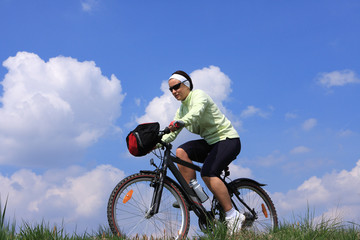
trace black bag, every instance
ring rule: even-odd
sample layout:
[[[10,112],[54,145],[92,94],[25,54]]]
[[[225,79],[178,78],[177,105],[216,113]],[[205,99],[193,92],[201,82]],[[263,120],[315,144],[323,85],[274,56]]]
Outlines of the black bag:
[[[138,125],[135,129],[128,134],[126,138],[127,146],[130,153],[135,156],[143,156],[149,153],[155,146],[160,140],[159,133],[160,126],[158,122],[154,122],[156,123],[146,123]]]

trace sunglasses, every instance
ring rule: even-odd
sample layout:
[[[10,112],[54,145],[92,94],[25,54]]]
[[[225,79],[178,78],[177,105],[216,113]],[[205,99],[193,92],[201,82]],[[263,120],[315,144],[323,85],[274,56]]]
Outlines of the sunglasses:
[[[186,80],[181,82],[177,84],[176,84],[171,87],[169,87],[170,92],[172,92],[174,90],[178,90],[180,88],[181,84],[189,80]]]

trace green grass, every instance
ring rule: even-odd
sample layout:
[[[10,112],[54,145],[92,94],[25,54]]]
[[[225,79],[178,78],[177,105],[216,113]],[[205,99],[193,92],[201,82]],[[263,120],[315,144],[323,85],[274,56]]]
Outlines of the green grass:
[[[217,225],[214,231],[203,236],[194,237],[193,240],[236,240],[240,239],[261,240],[306,240],[310,239],[323,240],[360,240],[360,225],[353,223],[347,223],[334,219],[329,220],[323,219],[317,222],[314,219],[314,215],[309,212],[306,215],[290,222],[283,221],[278,228],[269,233],[261,235],[257,235],[249,231],[243,231],[232,236],[227,235],[227,228],[223,225]],[[0,240],[91,240],[125,240],[112,235],[111,231],[105,227],[100,227],[97,231],[90,234],[86,233],[79,235],[75,233],[70,235],[66,233],[62,227],[52,226],[44,222],[34,225],[24,222],[16,233],[16,225],[15,220],[11,224],[6,219],[5,215],[7,204],[6,200],[3,209],[0,198]],[[150,239],[145,237],[140,237],[136,239]]]
[[[360,240],[360,225],[355,223],[343,222],[336,219],[326,219],[324,218],[316,222],[313,214],[308,211],[306,215],[297,219],[294,219],[292,223],[284,221],[280,223],[279,227],[269,233],[260,235],[249,231],[241,231],[241,232],[231,236],[227,235],[225,226],[218,226],[214,233],[210,233],[203,237],[198,238],[201,240],[239,240],[243,239],[250,240],[306,240],[310,239],[319,240]]]

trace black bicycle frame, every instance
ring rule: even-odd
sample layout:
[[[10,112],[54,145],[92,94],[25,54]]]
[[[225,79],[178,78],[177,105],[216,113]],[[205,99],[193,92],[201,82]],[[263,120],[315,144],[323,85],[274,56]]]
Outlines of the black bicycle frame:
[[[177,157],[170,155],[172,146],[171,144],[162,143],[165,148],[164,156],[162,159],[162,164],[155,172],[157,177],[152,184],[154,188],[154,192],[151,203],[151,207],[147,215],[149,217],[153,216],[154,214],[158,213],[161,201],[162,193],[164,184],[164,180],[167,175],[167,169],[171,169],[170,170],[180,185],[187,200],[190,207],[199,218],[204,218],[204,216],[209,219],[213,216],[206,210],[199,200],[196,194],[186,181],[174,163],[177,163],[192,169],[199,172],[202,171],[200,167],[191,163],[185,161]],[[226,182],[225,179],[220,178],[224,183],[228,190],[230,195],[235,194],[237,199],[241,202],[246,209],[253,215],[253,218],[256,218],[256,212],[247,205],[240,197],[240,193]],[[232,203],[236,210],[239,210],[233,200],[231,199]],[[245,179],[255,182],[256,184],[263,185],[254,181],[250,179]]]
[[[201,171],[200,167],[182,160],[179,158],[171,156],[171,144],[162,143],[165,145],[165,150],[163,159],[162,164],[156,171],[157,179],[152,183],[154,188],[154,192],[151,203],[151,208],[148,214],[149,217],[157,213],[159,209],[161,202],[162,192],[164,185],[164,180],[167,175],[167,169],[171,169],[170,170],[180,185],[183,191],[184,197],[187,199],[189,206],[199,218],[206,216],[206,217],[210,217],[210,216],[206,209],[202,205],[193,189],[190,187],[174,163],[178,163],[185,166],[195,170],[196,171]]]

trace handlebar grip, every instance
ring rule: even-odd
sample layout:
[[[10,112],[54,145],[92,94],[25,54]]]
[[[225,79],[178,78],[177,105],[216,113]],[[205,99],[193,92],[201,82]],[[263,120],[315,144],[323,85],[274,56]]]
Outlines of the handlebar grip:
[[[170,133],[170,129],[167,127],[163,130],[164,134],[169,134]]]

